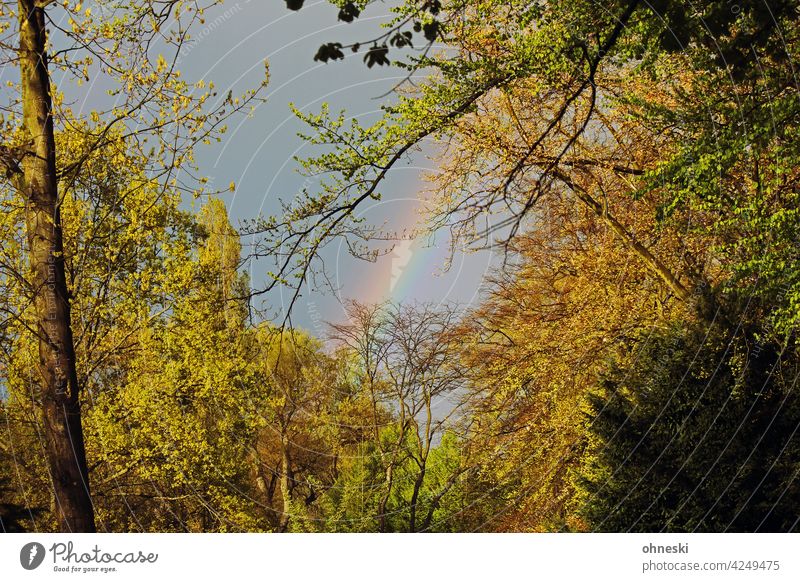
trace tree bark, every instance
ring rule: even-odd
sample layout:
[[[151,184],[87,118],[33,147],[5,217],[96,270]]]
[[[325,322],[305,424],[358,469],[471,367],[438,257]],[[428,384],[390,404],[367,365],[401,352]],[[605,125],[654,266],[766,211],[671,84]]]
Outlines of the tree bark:
[[[70,305],[64,266],[63,245],[57,186],[54,129],[46,47],[46,28],[43,8],[37,6],[35,0],[19,0],[20,40],[19,50],[23,107],[22,128],[27,145],[20,164],[21,172],[13,179],[25,201],[25,213],[39,341],[39,371],[41,386],[43,428],[58,526],[64,532],[95,532],[94,512],[91,500],[82,428],[74,346],[70,318]]]
[[[290,468],[289,445],[287,436],[285,433],[281,435],[281,462],[280,485],[282,500],[282,512],[279,523],[279,531],[286,532],[289,526],[291,508],[289,474]]]
[[[419,494],[423,485],[425,476],[424,464],[415,480],[411,499],[410,508],[409,528],[411,533],[415,533],[417,530],[417,506],[419,499]]]

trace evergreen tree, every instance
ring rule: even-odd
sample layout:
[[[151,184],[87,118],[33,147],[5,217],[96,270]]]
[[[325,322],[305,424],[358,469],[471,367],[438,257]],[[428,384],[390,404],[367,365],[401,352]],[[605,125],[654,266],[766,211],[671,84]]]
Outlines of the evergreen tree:
[[[734,334],[723,327],[697,324],[684,328],[676,326],[637,341],[635,354],[628,365],[610,367],[599,389],[590,399],[590,446],[582,476],[582,513],[593,531],[786,532],[796,529],[800,512],[800,488],[796,460],[800,451],[800,408],[795,383],[800,371],[797,355],[769,345],[755,351],[743,333]]]

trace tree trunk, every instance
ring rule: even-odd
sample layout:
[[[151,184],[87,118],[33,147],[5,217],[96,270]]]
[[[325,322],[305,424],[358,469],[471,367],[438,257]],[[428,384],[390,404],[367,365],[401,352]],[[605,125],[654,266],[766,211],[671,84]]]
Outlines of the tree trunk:
[[[424,481],[425,473],[424,464],[423,467],[418,474],[414,483],[412,496],[410,506],[410,513],[409,526],[411,534],[417,532],[417,505],[419,501],[419,495]]]
[[[47,65],[45,20],[43,8],[36,6],[35,0],[19,0],[20,35],[20,61],[23,107],[23,129],[27,143],[21,165],[21,173],[14,179],[27,205],[25,212],[39,340],[39,365],[44,433],[58,526],[64,532],[95,532],[94,513],[91,501],[81,421],[78,385],[70,317],[70,307],[64,267],[63,244],[57,190],[54,129],[51,113],[52,103]]]
[[[377,509],[378,529],[379,532],[384,533],[387,531],[386,513],[386,509],[393,487],[393,470],[394,458],[388,466],[386,470],[385,476],[386,490],[381,498]]]
[[[279,531],[284,532],[288,530],[289,525],[291,508],[289,474],[290,469],[289,446],[287,435],[282,433],[281,438],[281,461],[280,484],[283,506],[279,524]]]

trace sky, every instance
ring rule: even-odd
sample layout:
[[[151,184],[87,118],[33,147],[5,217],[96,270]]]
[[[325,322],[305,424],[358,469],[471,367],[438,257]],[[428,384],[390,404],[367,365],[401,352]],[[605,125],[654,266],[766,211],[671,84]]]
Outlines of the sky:
[[[233,119],[222,143],[198,151],[197,159],[201,173],[209,178],[211,185],[224,190],[232,180],[236,185],[235,192],[224,197],[234,227],[251,218],[280,212],[280,200],[290,201],[307,183],[294,156],[304,157],[312,153],[297,133],[306,129],[290,110],[290,102],[303,111],[317,112],[325,101],[333,113],[343,109],[365,123],[379,115],[380,107],[393,97],[385,96],[405,74],[403,70],[386,67],[367,68],[358,54],[337,63],[321,64],[312,59],[322,42],[372,39],[382,23],[388,20],[390,3],[376,2],[352,24],[337,22],[337,9],[325,0],[307,0],[302,10],[294,12],[287,9],[284,0],[229,0],[207,12],[204,28],[194,30],[193,40],[182,50],[179,67],[185,79],[213,81],[223,95],[230,89],[238,95],[262,79],[265,59],[269,62],[270,82],[265,94],[267,101],[259,105],[252,117]],[[488,251],[457,255],[447,271],[448,243],[444,233],[399,243],[393,252],[372,263],[351,257],[343,240],[327,247],[323,257],[337,291],[306,288],[292,315],[293,324],[324,336],[326,321],[342,321],[345,317],[342,303],[346,298],[364,302],[405,301],[476,303],[483,278],[498,258]],[[370,221],[397,232],[414,227],[417,222],[422,172],[435,169],[431,160],[421,154],[396,169],[382,191],[384,198],[359,210]],[[291,295],[288,290],[277,290],[265,297],[271,312],[282,318]],[[262,261],[246,266],[254,288],[263,283],[270,263]],[[105,89],[100,82],[89,89],[98,94]]]

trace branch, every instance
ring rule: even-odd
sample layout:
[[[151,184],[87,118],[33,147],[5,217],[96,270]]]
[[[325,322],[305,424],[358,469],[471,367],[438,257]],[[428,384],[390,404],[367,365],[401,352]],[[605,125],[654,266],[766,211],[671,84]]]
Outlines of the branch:
[[[600,203],[592,197],[589,192],[577,184],[568,176],[557,170],[552,173],[565,184],[583,202],[599,217],[610,226],[624,244],[644,261],[647,266],[683,301],[687,301],[692,295],[691,291],[684,286],[676,275],[662,262],[656,257],[629,232],[610,212],[607,206]]]

